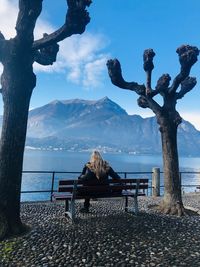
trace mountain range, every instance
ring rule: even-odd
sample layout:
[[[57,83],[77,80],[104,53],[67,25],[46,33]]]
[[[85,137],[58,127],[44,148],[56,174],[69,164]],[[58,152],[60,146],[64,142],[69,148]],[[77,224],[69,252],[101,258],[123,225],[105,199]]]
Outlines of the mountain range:
[[[105,96],[104,98],[96,101],[76,99],[60,101],[56,100],[48,104],[30,111],[29,115],[27,135],[26,146],[30,148],[47,149],[63,149],[73,151],[84,151],[96,148],[109,152],[127,152],[137,154],[156,154],[161,153],[161,141],[160,134],[155,117],[143,118],[138,115],[128,115],[126,111],[117,104]],[[192,124],[183,120],[178,129],[178,143],[179,153],[183,155],[190,155],[195,156],[200,155],[200,131],[196,130]]]

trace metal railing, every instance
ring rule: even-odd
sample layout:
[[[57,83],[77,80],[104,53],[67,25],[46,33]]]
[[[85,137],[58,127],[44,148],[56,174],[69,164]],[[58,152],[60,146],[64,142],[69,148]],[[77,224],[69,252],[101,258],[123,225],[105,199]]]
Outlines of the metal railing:
[[[62,171],[23,171],[22,173],[23,175],[22,182],[22,189],[21,193],[23,197],[25,193],[25,195],[28,194],[48,194],[48,198],[44,200],[52,200],[52,193],[56,191],[57,191],[58,180],[63,179],[76,179],[80,174],[80,172],[76,172],[70,171],[72,172]],[[149,180],[149,190],[147,191],[147,195],[152,195],[152,173],[154,172],[149,171],[151,172],[118,172],[119,175],[123,178],[148,178]],[[198,184],[182,184],[183,179],[185,174],[186,175],[195,175],[200,177],[200,176],[200,172],[188,172],[182,171],[184,172],[180,172],[180,178],[182,189],[195,187],[194,188],[200,187],[200,183]],[[161,195],[164,191],[164,186],[162,182],[160,186],[161,190]],[[32,201],[32,200],[37,201],[37,199],[33,197],[31,200],[25,200],[26,201]],[[160,172],[161,176],[162,176],[161,181],[163,181],[163,172]],[[26,179],[29,179],[29,181],[26,185]],[[37,181],[35,185],[35,179],[36,179],[37,177]],[[30,189],[33,188],[36,187],[36,189]],[[37,189],[37,187],[40,187],[40,189]],[[41,188],[42,184],[44,187]],[[24,186],[25,188],[24,190],[23,188]]]

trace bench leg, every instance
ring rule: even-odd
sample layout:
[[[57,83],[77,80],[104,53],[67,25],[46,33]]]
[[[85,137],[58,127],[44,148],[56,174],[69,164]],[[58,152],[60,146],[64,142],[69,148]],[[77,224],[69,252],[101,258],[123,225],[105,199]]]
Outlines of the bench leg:
[[[69,216],[72,221],[75,219],[75,201],[73,200],[71,200],[70,203],[66,204],[68,205],[68,209],[66,210],[65,215]]]
[[[65,200],[65,212],[68,212],[69,210],[69,201],[67,200]]]
[[[137,197],[134,197],[134,206],[135,214],[137,215],[139,211],[138,206],[138,204]]]
[[[125,196],[125,210],[127,213],[128,209],[128,196]]]
[[[71,219],[74,220],[75,218],[75,202],[73,199],[71,202]]]

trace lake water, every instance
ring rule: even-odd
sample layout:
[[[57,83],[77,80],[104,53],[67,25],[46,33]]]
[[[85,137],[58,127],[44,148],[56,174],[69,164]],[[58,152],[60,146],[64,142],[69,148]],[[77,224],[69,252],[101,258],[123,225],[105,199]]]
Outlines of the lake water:
[[[90,156],[90,152],[81,152],[53,151],[25,150],[23,171],[36,171],[37,173],[24,173],[22,181],[22,191],[51,190],[52,172],[78,172],[66,174],[60,173],[55,173],[54,189],[57,189],[58,179],[76,178],[86,162],[88,162]],[[112,154],[106,153],[101,155],[103,155],[104,159],[108,161],[115,171],[120,172],[148,172],[150,173],[136,174],[130,174],[129,177],[146,177],[151,179],[151,172],[153,167],[160,167],[162,172],[162,155],[145,155],[123,154]],[[192,158],[180,157],[179,162],[181,172],[199,172],[195,174],[193,173],[182,174],[182,184],[193,185],[200,185],[200,162],[200,158]],[[34,193],[30,194],[24,193],[21,198],[22,201],[43,200],[49,199],[51,193],[45,192],[47,193]],[[197,187],[184,187],[184,191],[194,191]],[[163,185],[163,175],[161,175],[161,185]],[[50,173],[39,173],[41,171],[47,171]],[[124,174],[119,174],[123,177],[124,177]]]

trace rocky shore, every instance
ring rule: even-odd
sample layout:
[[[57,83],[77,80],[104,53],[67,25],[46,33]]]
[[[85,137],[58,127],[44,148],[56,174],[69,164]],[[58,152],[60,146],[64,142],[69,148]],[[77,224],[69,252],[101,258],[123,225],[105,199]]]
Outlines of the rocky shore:
[[[187,216],[180,218],[174,216],[162,215],[156,212],[151,206],[159,202],[159,198],[155,199],[148,197],[143,197],[139,199],[140,212],[138,216],[124,212],[124,201],[121,199],[93,201],[90,214],[80,214],[79,210],[83,203],[77,203],[77,219],[73,225],[68,218],[63,217],[64,207],[62,203],[52,203],[48,202],[38,203],[23,203],[21,208],[22,220],[27,224],[31,225],[32,229],[29,233],[18,238],[11,238],[4,241],[0,242],[0,267],[16,267],[20,266],[31,267],[108,267],[130,267],[134,266],[143,267],[155,267],[153,266],[172,267],[188,266],[196,267],[200,267],[200,216]],[[184,204],[196,209],[200,209],[200,194],[184,195]]]

